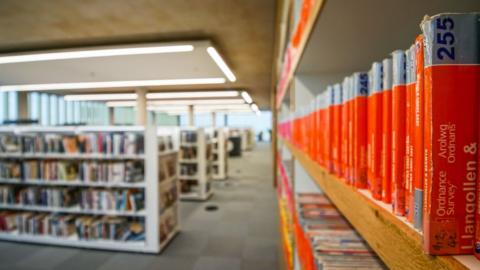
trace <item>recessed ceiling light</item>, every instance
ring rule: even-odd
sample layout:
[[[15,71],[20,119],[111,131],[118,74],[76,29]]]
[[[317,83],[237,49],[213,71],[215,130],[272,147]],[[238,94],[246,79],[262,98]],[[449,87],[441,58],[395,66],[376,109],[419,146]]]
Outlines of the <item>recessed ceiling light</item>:
[[[127,48],[101,49],[94,49],[78,51],[68,51],[44,53],[26,54],[6,56],[0,56],[0,64],[5,64],[27,62],[48,61],[57,60],[74,59],[87,58],[102,57],[117,56],[134,55],[149,54],[170,53],[189,52],[194,50],[194,46],[190,45],[171,45],[169,46],[139,47]]]
[[[239,92],[237,91],[192,91],[190,92],[165,92],[147,93],[146,96],[147,99],[170,99],[191,98],[203,98],[226,97],[235,97],[239,96]]]
[[[243,98],[245,101],[245,102],[249,103],[249,104],[253,102],[252,98],[251,97],[247,92],[243,91],[241,94]]]
[[[137,98],[137,94],[133,93],[117,93],[113,94],[91,94],[69,95],[65,95],[64,98],[67,101],[95,101],[116,100],[134,100]]]
[[[225,75],[231,82],[235,82],[236,81],[236,77],[227,65],[223,59],[219,54],[214,47],[208,47],[207,50],[208,53],[219,67]]]
[[[0,86],[0,91],[35,91],[58,90],[80,89],[103,88],[133,87],[150,86],[159,86],[182,85],[212,84],[220,84],[225,83],[225,78],[196,78],[194,79],[174,79],[152,80],[121,81],[92,82],[64,83],[37,84],[15,85],[6,85]]]

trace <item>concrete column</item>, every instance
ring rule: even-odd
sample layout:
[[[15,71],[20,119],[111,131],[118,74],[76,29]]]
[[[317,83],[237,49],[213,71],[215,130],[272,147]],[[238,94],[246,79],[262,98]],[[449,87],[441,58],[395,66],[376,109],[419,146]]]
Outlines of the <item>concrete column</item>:
[[[18,118],[24,120],[29,118],[28,111],[28,92],[23,91],[19,91],[21,92],[18,92]]]
[[[193,105],[189,105],[188,108],[188,125],[190,126],[194,126],[195,124],[194,105],[193,107]]]
[[[108,124],[111,125],[115,125],[115,107],[108,107]]]
[[[212,120],[212,127],[216,128],[214,127],[218,126],[216,124],[216,112],[212,112],[211,114]]]
[[[139,125],[146,125],[147,123],[147,110],[146,93],[147,93],[146,89],[138,88],[136,90],[137,95],[137,99],[136,110],[137,110],[136,115],[136,124]]]
[[[226,112],[224,115],[224,126],[227,127],[228,127],[228,115]]]

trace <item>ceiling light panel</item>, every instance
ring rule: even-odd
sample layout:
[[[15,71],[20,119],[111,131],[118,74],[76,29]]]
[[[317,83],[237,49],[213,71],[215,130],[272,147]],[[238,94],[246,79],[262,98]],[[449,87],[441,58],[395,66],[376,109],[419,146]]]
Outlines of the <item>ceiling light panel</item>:
[[[147,99],[171,99],[192,98],[213,98],[234,97],[238,97],[240,92],[236,91],[195,91],[193,92],[167,92],[147,93],[146,95]]]
[[[236,81],[236,77],[228,66],[220,55],[216,50],[214,47],[209,47],[208,46],[207,51],[210,56],[222,71],[228,79],[229,81],[234,82]]]
[[[82,89],[107,88],[132,87],[153,86],[162,86],[185,85],[215,84],[225,83],[225,78],[196,78],[194,79],[174,79],[152,80],[124,81],[91,82],[65,83],[34,84],[16,85],[6,85],[0,86],[0,91],[37,91],[60,90]]]
[[[0,64],[4,64],[28,62],[47,61],[85,58],[104,57],[119,56],[136,55],[149,54],[172,53],[190,52],[194,50],[194,45],[172,45],[170,46],[138,47],[128,48],[103,49],[74,51],[56,52],[46,53],[28,54],[4,56],[0,57]]]
[[[137,99],[137,94],[133,93],[117,93],[113,94],[91,94],[69,95],[65,95],[64,98],[67,101],[100,101],[121,100],[133,100]]]
[[[251,97],[247,92],[243,91],[241,94],[242,98],[246,101],[245,102],[249,104],[253,102],[252,98]]]

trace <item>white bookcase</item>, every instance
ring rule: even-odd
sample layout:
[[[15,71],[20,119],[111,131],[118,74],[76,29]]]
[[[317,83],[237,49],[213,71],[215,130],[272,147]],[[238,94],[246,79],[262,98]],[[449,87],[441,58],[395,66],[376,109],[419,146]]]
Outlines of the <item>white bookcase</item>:
[[[159,253],[179,231],[180,226],[178,216],[178,198],[179,190],[177,172],[177,152],[169,146],[160,151],[160,144],[166,140],[163,134],[160,140],[157,136],[157,129],[153,126],[131,126],[125,127],[113,126],[56,127],[13,126],[0,128],[0,137],[9,134],[19,137],[26,135],[53,134],[75,135],[92,134],[108,134],[113,133],[122,134],[143,134],[144,153],[126,155],[122,154],[48,153],[25,153],[21,151],[9,152],[1,152],[0,157],[0,162],[14,161],[23,164],[28,161],[82,161],[96,163],[100,161],[110,162],[117,161],[135,161],[143,163],[143,181],[133,182],[124,182],[126,178],[120,181],[110,182],[98,180],[94,182],[81,180],[79,173],[77,179],[62,180],[40,179],[27,179],[20,177],[16,179],[0,178],[0,187],[12,186],[15,190],[34,187],[45,188],[73,188],[79,192],[100,188],[109,192],[114,190],[119,192],[123,190],[143,192],[140,203],[144,208],[126,211],[118,210],[92,210],[82,209],[80,205],[65,207],[49,207],[32,204],[24,205],[16,203],[0,203],[0,212],[46,214],[50,216],[63,215],[69,215],[75,222],[75,232],[66,236],[58,237],[49,232],[39,234],[19,233],[17,225],[16,230],[0,231],[0,240],[37,243],[76,247],[151,253]],[[140,220],[138,224],[143,224],[144,236],[133,240],[106,240],[110,237],[93,237],[87,240],[79,238],[76,223],[82,217],[96,217],[106,219],[127,218]],[[129,196],[125,203],[133,204]],[[83,197],[79,196],[78,204]]]
[[[212,160],[212,174],[214,180],[223,180],[228,178],[228,151],[227,147],[228,141],[228,135],[229,133],[228,128],[215,128],[213,132],[212,147],[212,151],[213,155]]]
[[[253,129],[251,128],[243,128],[240,130],[241,134],[241,143],[242,151],[250,151],[254,148],[255,144],[255,133]]]
[[[212,131],[203,128],[189,127],[184,127],[180,129],[180,133],[179,146],[180,144],[179,155],[178,170],[181,189],[180,198],[186,200],[208,200],[213,194],[211,185],[212,171],[211,167],[212,159]]]

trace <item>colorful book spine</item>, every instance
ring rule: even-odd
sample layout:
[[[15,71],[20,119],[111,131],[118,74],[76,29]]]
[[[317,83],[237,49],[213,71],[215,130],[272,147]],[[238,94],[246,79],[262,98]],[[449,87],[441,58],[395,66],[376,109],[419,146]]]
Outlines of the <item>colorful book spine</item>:
[[[333,103],[333,121],[332,146],[333,171],[337,175],[341,175],[341,147],[342,135],[341,129],[342,122],[341,124],[342,108],[342,88],[340,84],[335,84],[333,87],[333,94],[334,98]]]
[[[353,104],[354,97],[353,86],[353,78],[351,75],[348,80],[348,91],[349,99],[346,105],[349,107],[348,124],[348,139],[349,143],[348,148],[348,164],[347,173],[348,177],[346,182],[353,185],[354,181],[354,135],[355,137],[354,130],[354,120],[355,112]]]
[[[406,52],[406,120],[405,161],[405,209],[407,220],[411,223],[413,223],[414,194],[413,181],[413,161],[414,155],[413,146],[413,142],[415,135],[414,122],[415,124],[415,96],[416,80],[415,45],[413,44]]]
[[[425,110],[425,135],[424,140],[426,152],[424,211],[424,248],[427,253],[436,255],[453,254],[471,254],[475,241],[476,189],[478,178],[478,128],[480,73],[479,41],[480,33],[480,18],[478,14],[440,14],[426,19],[421,24],[425,41],[425,68],[424,72]],[[479,250],[475,248],[475,254],[479,256]],[[477,211],[477,221],[480,221],[480,216]]]
[[[353,126],[354,124],[354,144],[354,185],[358,188],[367,188],[367,107],[368,85],[368,73],[357,72],[353,74],[354,86],[354,101],[353,106],[355,113]]]
[[[417,82],[415,86],[415,96],[414,109],[415,113],[414,124],[414,130],[413,149],[414,153],[413,158],[413,178],[414,194],[413,223],[416,229],[422,230],[423,226],[423,199],[424,191],[423,193],[424,175],[424,124],[424,47],[423,36],[419,35],[415,41],[415,50],[416,66],[415,70]]]
[[[343,100],[342,98],[341,125],[341,169],[342,175],[341,175],[344,179],[348,179],[348,150],[349,146],[348,135],[348,124],[349,108],[347,105],[349,99],[348,90],[348,77],[345,77],[342,84],[342,94]]]
[[[371,70],[369,73],[369,91],[367,109],[368,107],[368,119],[367,123],[368,127],[368,143],[367,147],[368,155],[368,178],[369,188],[373,197],[378,200],[381,200],[382,196],[381,158],[382,144],[382,105],[383,101],[382,90],[383,90],[382,83],[383,71],[381,63],[376,62],[372,64]]]
[[[324,126],[326,134],[325,141],[325,147],[324,149],[326,164],[325,164],[327,171],[332,172],[333,170],[333,115],[334,91],[333,86],[328,86],[325,93],[325,108],[326,106],[325,113],[325,126]]]
[[[398,215],[403,216],[405,215],[405,152],[406,104],[406,79],[405,68],[406,64],[404,51],[398,50],[392,53],[392,72],[393,76],[392,81],[393,85],[392,90],[392,194],[393,212]]]
[[[388,58],[382,61],[383,73],[382,109],[382,139],[381,166],[382,188],[382,200],[386,203],[392,203],[392,169],[392,123],[392,76],[393,78],[392,69],[392,59]]]

